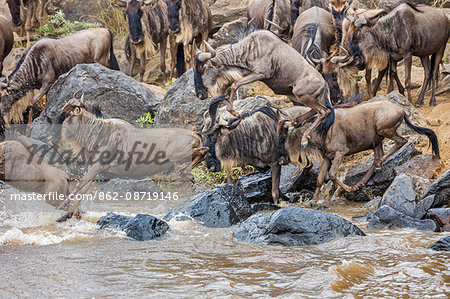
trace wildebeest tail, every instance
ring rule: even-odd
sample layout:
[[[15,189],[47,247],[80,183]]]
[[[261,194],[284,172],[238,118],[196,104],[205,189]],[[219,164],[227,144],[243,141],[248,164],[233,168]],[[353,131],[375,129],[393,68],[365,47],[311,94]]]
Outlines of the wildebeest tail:
[[[113,50],[113,35],[111,31],[109,31],[110,35],[110,51],[109,64],[109,68],[113,70],[117,70],[120,71],[119,65]]]
[[[330,113],[328,115],[325,119],[317,128],[317,132],[321,135],[326,135],[328,131],[333,124],[335,119],[335,112],[333,107],[330,102],[328,89],[326,86],[324,93],[325,106],[330,109]]]
[[[409,127],[418,133],[418,134],[425,135],[428,137],[432,146],[432,150],[435,156],[437,156],[439,159],[440,157],[438,140],[436,135],[434,131],[430,129],[418,126],[413,125],[409,120],[406,114],[404,116],[404,120],[408,127]]]
[[[180,77],[186,70],[185,62],[184,47],[182,43],[179,43],[177,47],[176,63],[176,67],[177,77]]]

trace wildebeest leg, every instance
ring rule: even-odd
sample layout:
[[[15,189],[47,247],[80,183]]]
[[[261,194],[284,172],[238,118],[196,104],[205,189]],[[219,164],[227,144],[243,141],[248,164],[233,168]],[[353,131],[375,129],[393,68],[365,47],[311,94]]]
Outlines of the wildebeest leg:
[[[340,151],[336,152],[329,173],[329,178],[335,183],[345,190],[346,192],[350,192],[355,191],[358,189],[355,187],[350,187],[343,182],[337,179],[336,175],[343,158],[348,151],[347,149],[344,151]]]
[[[418,108],[423,103],[425,91],[428,85],[430,78],[430,68],[431,64],[430,63],[429,56],[420,57],[422,65],[424,69],[424,79],[419,95],[416,105]]]
[[[373,84],[374,86],[372,90],[372,96],[369,97],[375,97],[378,90],[382,80],[386,73],[387,69],[388,68],[382,69],[384,70],[379,71],[377,78],[374,80]]]
[[[372,70],[367,68],[366,68],[365,72],[365,76],[367,92],[369,96],[369,98],[372,98],[374,96],[372,91],[371,84],[371,78]]]
[[[404,95],[405,89],[402,84],[400,78],[398,77],[397,66],[397,61],[394,61],[394,59],[391,63],[391,79],[393,79],[396,81],[399,92],[403,95]],[[392,88],[390,91],[391,91],[394,89]]]
[[[432,95],[430,101],[430,106],[436,106],[435,92],[435,88],[437,84],[439,69],[439,65],[442,59],[445,49],[446,45],[444,45],[438,52],[434,54],[435,56],[433,68],[432,79]]]
[[[105,169],[105,166],[98,164],[96,164],[89,168],[87,173],[83,178],[80,185],[75,189],[74,194],[87,192],[93,180],[98,173]],[[58,222],[63,222],[71,218],[78,210],[82,200],[78,200],[73,206],[65,215],[61,217],[56,220]]]
[[[264,79],[266,76],[260,73],[252,73],[248,75],[239,80],[235,81],[231,86],[231,91],[230,96],[229,103],[227,106],[226,110],[232,114],[232,115],[237,116],[238,114],[237,112],[233,110],[233,105],[234,97],[238,88],[244,85],[257,81]]]
[[[146,68],[145,63],[146,65],[145,56],[145,49],[144,49],[141,54],[140,57],[140,66],[139,81],[142,82],[144,77]]]
[[[175,36],[171,34],[170,36],[169,34],[169,42],[171,58],[170,71],[170,77],[172,78],[174,77],[176,61],[177,53],[177,45]]]
[[[163,81],[166,81],[166,68],[165,59],[167,43],[167,38],[163,38],[161,42],[160,43],[160,67],[163,77]]]
[[[405,84],[407,91],[407,95],[408,99],[412,104],[411,89],[411,72],[412,60],[412,56],[411,54],[407,54],[404,58],[405,62]]]
[[[188,45],[184,45],[184,52],[186,56],[185,55],[186,65],[186,69],[188,69],[192,67],[192,59],[193,55],[192,50],[193,52],[193,48],[191,44],[191,43],[186,44]]]
[[[319,173],[317,179],[315,192],[313,198],[313,202],[316,203],[318,199],[321,187],[323,185],[325,178],[326,175],[330,167],[331,162],[328,158],[324,157],[322,164],[320,168]]]
[[[374,172],[377,167],[378,169],[381,165],[381,159],[383,155],[383,148],[381,143],[375,147],[374,150],[374,160],[372,165],[368,172],[365,175],[355,186],[357,188],[367,183],[367,182],[370,178]]]
[[[31,31],[33,27],[34,17],[34,8],[35,2],[33,1],[29,1],[28,4],[27,14],[26,18],[25,27],[27,42],[27,46],[28,48],[31,44],[30,41]]]
[[[45,95],[49,90],[52,85],[51,83],[50,83],[46,80],[47,81],[43,82],[41,89],[40,88],[38,92],[33,98],[29,106],[31,107]]]
[[[131,64],[129,77],[133,77],[134,71],[136,60],[136,49],[132,43],[130,42],[131,59]]]
[[[404,145],[407,141],[406,139],[399,135],[396,131],[396,130],[398,126],[393,127],[395,128],[390,128],[381,132],[377,133],[379,134],[394,141],[395,145],[380,159],[380,165],[386,161],[388,157],[394,153]]]
[[[278,205],[278,200],[280,197],[280,188],[279,188],[281,173],[281,165],[279,165],[278,160],[277,162],[272,164],[271,166],[272,178],[272,197],[275,205]]]

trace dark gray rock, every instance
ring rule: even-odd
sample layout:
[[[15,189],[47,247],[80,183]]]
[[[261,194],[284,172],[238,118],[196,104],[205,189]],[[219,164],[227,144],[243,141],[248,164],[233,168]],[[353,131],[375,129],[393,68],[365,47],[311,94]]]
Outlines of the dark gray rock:
[[[379,205],[380,207],[380,203],[382,199],[382,197],[380,196],[378,196],[376,197],[372,200],[368,202],[363,206],[366,208],[373,208],[378,209]]]
[[[157,127],[165,126],[178,127],[182,127],[186,128],[191,127],[196,131],[200,131],[202,127],[203,114],[208,108],[209,103],[211,99],[200,100],[195,93],[193,70],[189,69],[170,86],[166,93],[155,117],[155,123]]]
[[[383,205],[376,211],[370,220],[365,229],[382,229],[386,228],[390,229],[403,228],[410,228],[427,231],[436,231],[437,226],[435,222],[431,220],[427,219],[423,220],[416,219],[398,212],[392,208],[386,205]]]
[[[280,181],[280,189],[282,193],[292,192],[291,188],[296,179],[301,173],[303,171],[300,166],[291,164],[290,164],[282,166]]]
[[[229,227],[246,219],[254,212],[239,187],[227,184],[223,184],[217,186],[211,190],[201,192],[167,214],[163,219],[169,221],[174,218],[180,221],[184,220],[188,217],[197,221],[202,222],[204,226],[208,227],[217,228]]]
[[[382,165],[381,169],[377,169],[367,183],[355,192],[345,192],[343,195],[346,199],[354,201],[368,201],[378,196],[382,196],[386,190],[391,184],[396,177],[395,168],[421,153],[409,142],[388,158],[386,162]],[[358,165],[350,169],[347,173],[344,181],[348,186],[353,186],[360,181],[372,165],[372,161],[367,163]]]
[[[426,248],[431,249],[437,251],[450,251],[450,236],[446,236],[437,241],[428,247]]]
[[[303,168],[300,173],[295,176],[289,178],[287,175],[284,179],[283,175],[280,183],[286,185],[287,192],[299,192],[303,190],[306,190],[314,192],[316,187],[317,178],[320,166],[319,163],[315,163],[309,167]],[[289,186],[289,180],[292,181]]]
[[[127,192],[162,192],[161,190],[152,179],[145,179],[141,180],[127,179],[114,178],[102,184],[101,185],[100,192],[116,192],[123,197]]]
[[[259,214],[255,214],[245,221],[241,223],[233,235],[237,240],[245,242],[257,244],[272,245],[279,244],[287,246],[299,246],[312,245],[324,243],[340,237],[353,236],[365,236],[364,232],[346,220],[336,215],[309,209],[303,209],[295,207],[286,207],[275,212]]]
[[[401,174],[396,177],[384,194],[380,204],[380,206],[387,205],[399,212],[408,216],[416,218],[420,218],[425,215],[416,215],[416,202],[419,198],[414,189],[415,182],[413,178],[405,174]]]
[[[243,176],[238,179],[237,186],[241,189],[244,194],[245,199],[251,204],[257,202],[267,202],[269,203],[273,202],[271,193],[272,183],[272,175],[270,170],[264,173],[257,172]]]
[[[435,171],[440,167],[440,163],[438,159],[431,155],[417,155],[410,160],[399,166],[395,170],[396,174],[399,175],[403,173],[412,176],[417,176],[429,179],[433,178]]]
[[[84,101],[87,105],[92,104],[98,105],[102,113],[106,117],[118,117],[133,123],[141,116],[148,112],[156,112],[162,100],[151,91],[132,78],[119,71],[110,70],[99,64],[79,64],[65,74],[61,75],[51,88],[47,95],[47,104],[46,108],[37,119],[34,120],[31,129],[31,137],[40,140],[46,140],[50,135],[54,133],[56,121],[61,112],[62,107],[75,95],[79,97],[84,93]]]
[[[107,228],[119,229],[125,232],[127,236],[135,240],[141,241],[145,241],[154,239],[160,237],[166,233],[169,229],[169,225],[164,221],[160,220],[153,216],[145,214],[139,214],[134,217],[120,215],[112,213],[108,213],[107,215],[100,218],[97,223],[100,227],[100,229]]]
[[[247,2],[239,0],[216,0],[210,7],[212,16],[213,24],[210,34],[218,31],[223,25],[227,23],[246,16],[246,10]]]
[[[248,34],[247,29],[247,19],[244,17],[224,24],[213,36],[213,39],[209,42],[213,48],[216,48],[223,45],[230,44],[237,42]]]
[[[427,211],[426,217],[427,219],[431,219],[436,222],[441,232],[442,231],[447,231],[450,227],[450,208],[434,208],[436,209],[431,209]]]
[[[375,213],[375,211],[371,210],[368,210],[364,216],[357,215],[352,217],[352,220],[357,221],[365,222],[366,221],[370,221]]]
[[[431,208],[437,208],[446,205],[450,204],[450,168],[436,180],[430,187],[423,197],[424,198],[431,196],[434,196],[433,201]]]

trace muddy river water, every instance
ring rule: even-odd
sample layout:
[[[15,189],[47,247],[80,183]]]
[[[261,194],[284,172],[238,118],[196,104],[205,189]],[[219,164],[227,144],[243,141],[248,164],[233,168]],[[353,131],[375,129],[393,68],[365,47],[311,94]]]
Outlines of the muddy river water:
[[[134,296],[172,298],[224,297],[229,298],[276,296],[288,298],[308,297],[312,298],[335,297],[343,298],[378,297],[449,298],[450,294],[450,253],[435,252],[424,248],[449,233],[424,232],[413,230],[386,230],[372,231],[364,230],[365,223],[352,221],[367,233],[366,237],[341,238],[321,245],[301,247],[265,246],[242,243],[232,239],[232,234],[236,228],[212,229],[190,221],[170,221],[171,230],[160,240],[141,242],[129,240],[122,232],[110,230],[97,230],[96,220],[110,211],[127,215],[146,212],[161,218],[171,207],[183,201],[121,202],[114,203],[88,202],[82,207],[85,212],[82,220],[72,219],[65,223],[56,223],[55,219],[63,214],[42,202],[14,202],[4,199],[0,206],[0,298],[31,297],[116,297]],[[350,220],[352,216],[363,213],[363,205],[347,202],[333,202],[329,211]]]

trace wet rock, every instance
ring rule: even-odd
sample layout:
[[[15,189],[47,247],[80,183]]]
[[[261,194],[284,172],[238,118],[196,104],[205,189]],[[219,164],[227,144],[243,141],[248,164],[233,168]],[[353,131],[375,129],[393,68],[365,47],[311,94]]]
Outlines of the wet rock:
[[[140,192],[158,192],[156,193],[162,192],[161,190],[152,179],[141,179],[143,180],[125,179],[115,178],[109,180],[101,185],[100,192],[116,192],[120,196],[126,196],[127,193]]]
[[[254,213],[265,211],[272,211],[280,209],[280,207],[272,202],[257,202],[250,205]]]
[[[374,199],[368,202],[363,206],[366,208],[374,208],[378,209],[379,205],[380,207],[380,203],[382,199],[382,197],[380,196],[376,196]]]
[[[226,23],[215,33],[214,32],[213,38],[210,43],[213,48],[216,48],[223,45],[227,44],[231,44],[237,42],[241,39],[248,35],[247,26],[247,21],[246,16]]]
[[[291,180],[291,184],[286,191],[289,192],[296,192],[306,190],[314,192],[316,187],[317,178],[319,170],[320,164],[315,162],[314,164],[301,170],[299,174],[290,178],[286,177],[287,181]],[[283,176],[281,182],[284,183]]]
[[[427,231],[436,231],[437,226],[435,222],[429,219],[421,220],[405,215],[386,205],[383,205],[376,211],[370,220],[365,229],[383,229],[410,228]]]
[[[108,69],[99,64],[79,64],[73,68],[67,73],[59,77],[53,85],[47,95],[47,104],[46,108],[37,119],[34,120],[31,129],[31,137],[40,140],[44,140],[54,132],[56,126],[52,126],[56,121],[61,112],[62,107],[75,95],[79,97],[84,93],[84,101],[86,105],[93,104],[98,105],[102,113],[106,117],[118,117],[133,123],[141,116],[148,112],[155,112],[162,101],[151,91],[132,78],[121,72]]]
[[[218,31],[224,24],[246,16],[246,10],[247,2],[238,0],[218,0],[210,6],[212,16],[213,24],[210,34]]]
[[[442,238],[434,243],[428,247],[426,248],[438,251],[450,251],[450,236],[445,236],[447,237]]]
[[[186,216],[200,222],[207,227],[218,228],[229,227],[246,219],[253,213],[253,211],[249,203],[245,198],[239,187],[227,184],[217,185],[213,190],[204,191],[196,195],[179,207],[176,208],[167,214],[163,219],[169,221],[174,218],[177,220],[181,220],[186,219]]]
[[[372,210],[368,210],[365,215],[361,216],[359,215],[355,215],[357,216],[352,217],[352,220],[356,221],[367,222],[365,221],[370,221],[375,213],[376,212]]]
[[[450,203],[450,169],[443,174],[432,184],[428,190],[424,195],[423,198],[432,197],[433,202],[430,208],[436,208],[441,207]]]
[[[141,241],[145,241],[154,239],[160,237],[166,233],[169,229],[169,225],[164,221],[160,220],[153,216],[145,214],[139,214],[134,217],[120,215],[112,213],[108,213],[107,215],[100,218],[97,223],[100,227],[100,229],[107,228],[119,229],[125,232],[127,236],[135,240]]]
[[[426,122],[422,115],[418,111],[414,106],[406,97],[402,95],[397,91],[393,91],[386,95],[379,95],[367,101],[369,102],[373,102],[385,100],[388,100],[401,108],[405,111],[407,116],[412,123],[419,126],[426,127]],[[403,122],[399,127],[398,132],[402,135],[413,134],[417,134],[411,129]]]
[[[396,176],[395,170],[398,166],[403,164],[411,159],[421,153],[409,142],[388,158],[386,162],[382,165],[381,169],[377,169],[369,180],[365,185],[355,192],[345,193],[343,195],[346,199],[354,201],[368,201],[377,196],[382,196],[386,190],[392,183]],[[372,165],[372,161],[352,167],[347,173],[344,182],[348,185],[353,186],[360,181]]]
[[[396,175],[405,174],[417,176],[422,177],[427,179],[431,179],[435,176],[435,171],[440,168],[440,164],[439,159],[437,159],[432,155],[417,155],[410,160],[399,166],[395,168]]]
[[[300,166],[290,164],[286,165],[283,165],[281,170],[280,185],[280,189],[282,193],[291,192],[291,187],[295,180],[300,174],[302,170]]]
[[[264,173],[257,172],[240,177],[236,185],[241,189],[244,194],[245,199],[250,203],[261,202],[273,202],[271,193],[272,183],[272,175],[270,170]]]
[[[396,177],[383,196],[381,201],[380,206],[387,205],[399,212],[412,217],[419,219],[423,217],[426,213],[423,208],[418,208],[420,205],[419,201],[420,197],[418,193],[415,190],[416,181],[410,176],[405,174],[401,174]]]
[[[287,207],[271,213],[256,214],[240,224],[238,228],[233,235],[237,240],[255,244],[274,245],[279,244],[287,246],[299,246],[312,245],[324,243],[340,237],[353,236],[365,236],[364,232],[346,220],[336,215],[309,209],[304,209],[293,207]]]
[[[426,217],[427,219],[431,219],[436,222],[438,226],[441,231],[449,231],[450,227],[450,208],[438,208],[434,209],[431,209],[427,211]]]

